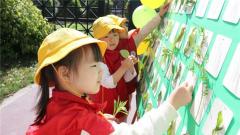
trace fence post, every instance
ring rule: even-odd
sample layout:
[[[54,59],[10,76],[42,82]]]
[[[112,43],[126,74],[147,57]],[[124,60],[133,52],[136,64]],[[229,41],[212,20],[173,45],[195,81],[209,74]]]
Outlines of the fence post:
[[[104,16],[105,14],[105,0],[99,0],[98,3],[98,17]]]

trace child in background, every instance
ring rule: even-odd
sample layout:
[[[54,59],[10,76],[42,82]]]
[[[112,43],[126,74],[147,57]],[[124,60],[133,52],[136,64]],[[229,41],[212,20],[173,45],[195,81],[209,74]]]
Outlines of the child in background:
[[[127,101],[126,107],[129,111],[129,99],[131,99],[131,95],[135,90],[137,86],[137,77],[128,82],[124,81],[122,72],[119,73],[119,70],[121,70],[121,63],[125,58],[121,56],[121,50],[128,50],[129,54],[137,58],[136,51],[137,45],[151,32],[159,25],[161,19],[167,11],[169,6],[169,3],[162,7],[158,15],[157,15],[147,24],[141,29],[137,29],[131,35],[127,36],[127,29],[121,28],[123,27],[119,27],[127,21],[123,18],[122,20],[112,15],[110,15],[98,18],[93,24],[93,33],[94,37],[103,41],[107,42],[108,46],[106,52],[104,56],[104,61],[109,69],[110,74],[114,74],[120,78],[114,80],[117,84],[116,88],[112,88],[110,89],[102,86],[100,92],[95,95],[90,96],[91,100],[97,103],[108,103],[103,111],[105,113],[113,114],[114,106],[114,100],[118,101],[118,97],[122,101]],[[126,121],[126,114],[121,113],[116,116],[120,121]],[[120,39],[120,34],[123,34],[125,38]],[[137,68],[133,70],[137,70]]]
[[[166,131],[171,121],[177,117],[176,109],[190,102],[192,97],[192,86],[188,86],[187,83],[177,88],[161,106],[148,112],[132,126],[125,123],[118,124],[111,120],[107,120],[99,110],[101,110],[101,105],[93,103],[87,100],[86,95],[90,94],[94,94],[99,91],[102,72],[99,63],[107,47],[106,43],[90,37],[76,30],[65,28],[60,28],[46,37],[38,50],[38,66],[34,76],[34,81],[38,86],[39,84],[40,96],[37,106],[37,115],[33,125],[31,125],[27,131],[26,135],[141,135],[145,134],[152,135],[159,135]],[[49,87],[54,87],[52,91],[52,97],[49,96]]]

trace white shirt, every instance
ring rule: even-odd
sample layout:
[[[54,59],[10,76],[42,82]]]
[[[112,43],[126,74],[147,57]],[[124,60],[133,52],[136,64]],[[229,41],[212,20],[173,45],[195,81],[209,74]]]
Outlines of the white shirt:
[[[100,68],[101,68],[103,73],[101,81],[101,85],[106,88],[115,88],[117,84],[114,84],[113,78],[109,71],[109,69],[106,64],[105,64],[101,62],[99,62],[100,64]],[[124,77],[125,82],[128,82],[132,80],[137,74],[135,69],[134,68],[134,73],[132,73],[128,70],[125,72]]]
[[[161,135],[165,132],[166,132],[171,122],[176,119],[178,115],[177,112],[173,106],[167,102],[162,103],[157,109],[153,109],[150,111],[144,114],[144,116],[138,120],[138,121],[131,125],[124,123],[117,124],[116,122],[112,121],[110,121],[110,122],[114,128],[114,132],[110,135]]]

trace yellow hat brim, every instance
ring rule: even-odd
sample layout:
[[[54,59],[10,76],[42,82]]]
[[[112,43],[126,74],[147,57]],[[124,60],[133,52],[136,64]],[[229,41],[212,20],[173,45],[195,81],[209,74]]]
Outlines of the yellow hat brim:
[[[98,47],[99,46],[102,56],[104,56],[105,50],[106,52],[107,44],[106,42],[95,39],[94,38],[86,37],[87,38],[80,39],[72,42],[68,44],[62,48],[53,55],[50,56],[43,60],[43,62],[38,64],[39,67],[37,69],[35,73],[34,80],[34,81],[36,84],[40,84],[40,72],[43,68],[60,60],[66,56],[71,52],[76,49],[82,46],[87,45],[93,43],[97,43]]]

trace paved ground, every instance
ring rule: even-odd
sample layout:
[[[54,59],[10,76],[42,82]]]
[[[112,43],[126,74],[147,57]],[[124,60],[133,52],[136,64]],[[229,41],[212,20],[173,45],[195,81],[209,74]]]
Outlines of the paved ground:
[[[24,135],[27,128],[32,122],[34,118],[34,113],[33,108],[35,105],[36,97],[37,93],[36,86],[34,85],[30,85],[18,91],[17,93],[3,101],[3,102],[0,107],[0,117],[1,121],[0,128],[0,135]]]
[[[24,135],[26,130],[28,127],[33,121],[35,116],[33,110],[36,103],[37,93],[37,86],[33,85],[30,85],[18,91],[17,93],[10,97],[4,100],[2,104],[0,106],[0,135]],[[130,111],[129,116],[127,121],[130,122],[134,114],[135,108],[136,107],[133,107]],[[133,96],[133,101],[130,106],[135,106],[135,96]]]

